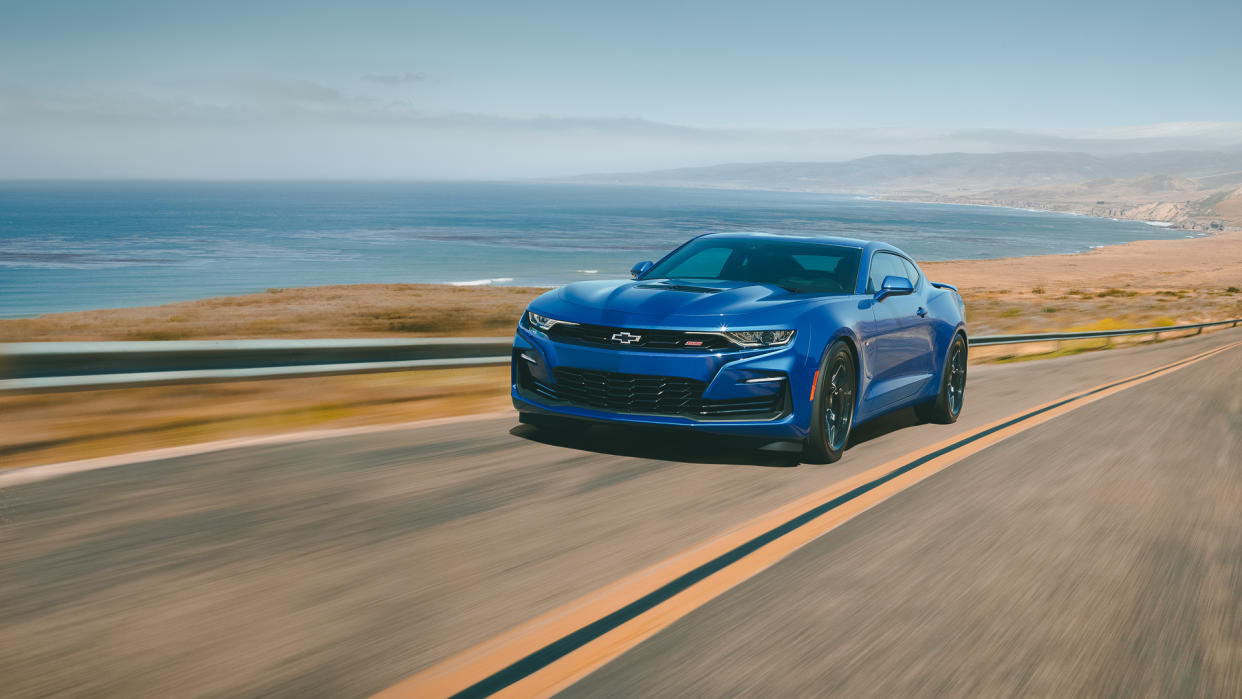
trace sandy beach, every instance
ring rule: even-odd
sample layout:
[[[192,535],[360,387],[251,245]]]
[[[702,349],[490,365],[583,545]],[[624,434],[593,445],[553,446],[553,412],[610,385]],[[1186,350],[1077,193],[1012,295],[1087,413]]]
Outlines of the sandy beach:
[[[1230,230],[1213,235],[1189,237],[1183,239],[1139,241],[1100,248],[1077,254],[925,263],[924,267],[933,278],[949,280],[966,290],[1016,289],[1042,287],[1049,289],[1089,289],[1118,287],[1152,291],[1226,288],[1242,282],[1242,230]]]

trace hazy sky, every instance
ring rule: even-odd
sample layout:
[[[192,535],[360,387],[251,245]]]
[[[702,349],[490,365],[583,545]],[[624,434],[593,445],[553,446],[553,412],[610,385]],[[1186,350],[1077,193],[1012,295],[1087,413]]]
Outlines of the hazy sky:
[[[734,2],[320,2],[315,0],[182,2],[121,0],[0,2],[0,177],[504,177],[709,164],[727,161],[840,159],[875,153],[1051,148],[1107,151],[1242,144],[1242,2],[1235,0],[1172,2]]]

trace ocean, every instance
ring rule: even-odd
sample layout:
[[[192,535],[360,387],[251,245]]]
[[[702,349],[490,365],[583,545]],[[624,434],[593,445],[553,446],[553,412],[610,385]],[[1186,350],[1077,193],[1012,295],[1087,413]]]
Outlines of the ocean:
[[[780,192],[592,186],[521,183],[412,183],[0,182],[0,318],[55,312],[155,304],[286,287],[354,283],[437,283],[553,286],[584,279],[627,276],[633,262],[658,257],[691,236],[712,231],[760,231],[851,236],[889,241],[922,261],[1065,253],[1134,240],[1181,237],[1185,234],[1143,223],[1014,209],[882,201],[862,197]]]

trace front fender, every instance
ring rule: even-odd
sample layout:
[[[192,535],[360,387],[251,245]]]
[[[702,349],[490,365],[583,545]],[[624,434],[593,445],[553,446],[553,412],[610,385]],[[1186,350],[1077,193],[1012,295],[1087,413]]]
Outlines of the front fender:
[[[842,298],[833,299],[809,310],[802,322],[807,327],[810,341],[805,354],[805,376],[794,396],[809,405],[815,372],[819,369],[824,356],[834,342],[844,340],[850,344],[854,353],[859,374],[859,385],[861,390],[865,378],[868,374],[863,348],[869,327],[873,322],[869,296],[850,296]]]

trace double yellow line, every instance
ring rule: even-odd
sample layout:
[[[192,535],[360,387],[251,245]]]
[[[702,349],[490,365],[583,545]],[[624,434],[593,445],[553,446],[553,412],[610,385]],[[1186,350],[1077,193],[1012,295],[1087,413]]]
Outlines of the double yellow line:
[[[407,679],[377,695],[386,699],[421,697],[547,696],[560,691],[700,606],[770,566],[853,517],[947,467],[994,444],[1085,405],[1178,370],[1242,344],[1238,342],[1221,347],[1120,380],[1104,384],[1013,415],[891,461],[827,487],[751,521],[716,538],[561,607]]]

